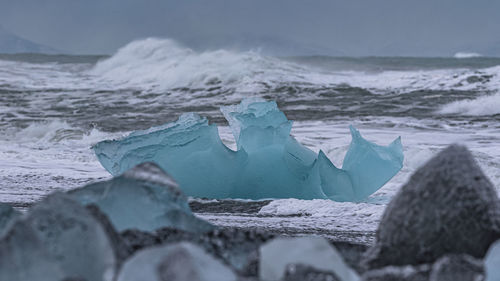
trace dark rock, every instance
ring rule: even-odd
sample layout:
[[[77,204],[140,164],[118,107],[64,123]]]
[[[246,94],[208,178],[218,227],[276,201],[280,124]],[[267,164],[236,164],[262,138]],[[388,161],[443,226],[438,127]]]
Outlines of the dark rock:
[[[172,243],[184,241],[193,241],[197,239],[200,235],[178,229],[170,228],[163,228],[156,231],[155,234],[157,238],[162,244],[167,243]]]
[[[332,272],[321,271],[316,269],[312,267],[299,264],[291,264],[286,267],[284,278],[283,277],[283,281],[340,281],[340,279]]]
[[[463,253],[479,258],[483,257],[491,244],[500,237],[500,204],[494,187],[479,168],[470,152],[463,146],[451,145],[433,158],[413,174],[408,183],[406,183],[388,205],[382,218],[376,234],[376,244],[368,250],[363,259],[363,266],[367,268],[378,268],[390,265],[414,265],[432,263],[444,255],[454,253],[458,254]]]
[[[144,248],[153,246],[161,244],[161,241],[155,234],[148,232],[135,229],[130,229],[124,231],[120,233],[121,238],[123,242],[128,248],[130,255],[137,251]]]
[[[462,254],[460,255],[448,255],[441,258],[433,265],[432,270],[429,281],[470,281],[483,280],[484,274],[484,267],[482,261],[467,255]]]
[[[194,243],[200,246],[209,253],[219,258],[226,263],[230,265],[240,274],[244,276],[256,276],[258,272],[258,249],[260,245],[273,238],[274,235],[258,230],[243,230],[232,228],[222,229],[218,229],[205,233],[198,234],[170,228],[162,228],[153,233],[145,232],[137,230],[127,230],[121,233],[121,237],[132,253],[143,248],[163,244],[169,244],[186,241]]]
[[[362,268],[360,264],[364,253],[365,253],[369,246],[365,245],[348,242],[333,241],[335,242],[330,242],[337,250],[341,255],[346,263],[348,265],[357,272],[360,273],[364,272],[364,268]]]
[[[241,275],[248,276],[255,276],[258,271],[258,250],[261,245],[275,236],[259,230],[241,230],[233,228],[229,229],[217,229],[200,236],[197,242],[202,245],[208,252],[225,261],[236,269]]]
[[[259,212],[261,208],[269,204],[272,200],[247,201],[233,200],[228,200],[204,201],[196,200],[191,202],[190,200],[189,205],[192,211],[196,213],[232,213],[230,214],[238,213],[255,214]]]
[[[361,277],[361,281],[429,281],[429,277],[431,270],[431,265],[421,265],[419,266],[390,266],[365,272]]]

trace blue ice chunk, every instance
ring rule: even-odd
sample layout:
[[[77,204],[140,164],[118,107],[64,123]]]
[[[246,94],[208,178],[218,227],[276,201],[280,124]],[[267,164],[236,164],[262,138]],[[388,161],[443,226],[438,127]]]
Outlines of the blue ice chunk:
[[[121,231],[128,229],[137,229],[145,231],[153,231],[160,228],[169,227],[195,233],[207,232],[216,228],[209,223],[196,217],[190,210],[186,197],[180,190],[175,182],[154,163],[144,163],[129,170],[122,175],[107,181],[92,184],[67,192],[72,198],[84,205],[93,204],[97,205],[102,212],[106,214],[116,230]]]
[[[259,98],[250,98],[242,101],[240,104],[221,107],[220,109],[229,124],[239,149],[239,142],[241,131],[249,127],[253,126],[264,129],[269,127],[274,128],[281,127],[283,123],[289,123],[290,130],[291,130],[292,122],[287,119],[283,112],[278,109],[277,105],[274,101],[268,102]],[[286,128],[282,128],[281,132],[286,137],[289,135],[290,131],[286,132]]]
[[[388,181],[402,168],[403,158],[401,139],[400,137],[396,138],[393,142],[386,147],[375,144],[364,139],[359,132],[352,126],[350,126],[352,140],[349,148],[343,162],[342,169],[349,175],[353,189],[355,200],[361,200],[369,196],[375,192]]]
[[[0,237],[5,233],[12,223],[16,218],[20,217],[21,213],[15,210],[8,204],[0,203]]]
[[[484,260],[485,272],[485,281],[500,281],[500,240],[497,240],[496,242],[491,245],[488,251]]]
[[[29,212],[15,220],[8,230],[0,240],[0,280],[38,280],[42,281],[65,280],[79,280],[98,281],[113,280],[118,262],[112,241],[102,224],[85,208],[63,193],[53,193],[30,208]]]
[[[356,201],[363,200],[381,187],[401,169],[403,160],[402,146],[399,138],[386,147],[377,145],[362,138],[359,132],[351,126],[352,141],[344,161],[342,169],[336,168],[323,152],[317,154],[297,142],[290,134],[292,124],[278,108],[275,102],[267,102],[261,99],[243,100],[239,105],[222,107],[221,110],[229,123],[237,144],[237,151],[229,150],[221,141],[216,126],[208,124],[207,119],[193,113],[184,114],[175,122],[142,131],[137,131],[122,139],[100,142],[94,146],[94,150],[101,164],[113,175],[118,175],[138,164],[151,161],[156,163],[173,176],[187,195],[212,198],[241,198],[256,199],[269,198],[330,199],[338,201]]]

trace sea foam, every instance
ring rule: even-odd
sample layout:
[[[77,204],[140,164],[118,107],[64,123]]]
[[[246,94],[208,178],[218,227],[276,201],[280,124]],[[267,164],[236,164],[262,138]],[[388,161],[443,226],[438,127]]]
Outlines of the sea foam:
[[[453,102],[442,107],[439,111],[439,113],[444,114],[454,114],[472,116],[483,116],[500,114],[500,94],[497,94],[481,96],[475,99],[470,99]]]
[[[111,83],[116,87],[129,87],[143,89],[154,92],[183,88],[192,90],[199,89],[209,90],[217,87],[223,92],[227,90],[237,94],[229,96],[231,102],[235,102],[246,96],[268,91],[270,87],[278,87],[284,85],[314,85],[322,87],[347,85],[367,89],[377,94],[398,93],[407,93],[420,90],[472,90],[497,89],[495,79],[473,79],[477,76],[498,77],[498,67],[477,69],[458,68],[426,70],[386,70],[378,72],[343,70],[333,70],[308,64],[293,62],[284,58],[268,57],[255,52],[240,52],[221,49],[201,52],[193,50],[171,39],[148,38],[131,42],[117,51],[112,57],[101,61],[89,72],[101,84]],[[476,54],[458,53],[456,57],[468,57]]]

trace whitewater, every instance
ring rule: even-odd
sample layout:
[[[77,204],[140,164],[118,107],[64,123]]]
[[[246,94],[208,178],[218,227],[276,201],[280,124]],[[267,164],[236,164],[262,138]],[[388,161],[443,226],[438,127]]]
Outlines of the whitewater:
[[[405,159],[402,171],[374,195],[360,203],[340,203],[327,200],[308,200],[287,199],[266,201],[257,211],[243,211],[236,213],[223,209],[197,214],[218,225],[246,227],[256,226],[273,230],[285,229],[290,233],[359,233],[360,239],[370,241],[386,205],[413,172],[436,153],[451,143],[463,143],[470,149],[485,173],[500,192],[500,58],[461,55],[447,58],[357,58],[314,56],[304,57],[269,57],[256,52],[225,50],[195,51],[169,39],[150,38],[132,42],[120,49],[113,56],[88,56],[0,55],[0,200],[22,209],[54,190],[66,190],[111,177],[100,165],[90,147],[101,140],[121,137],[134,130],[145,129],[172,121],[185,112],[197,112],[218,124],[221,137],[227,146],[234,148],[235,142],[218,108],[223,105],[235,104],[248,97],[259,97],[276,101],[289,119],[295,120],[292,133],[297,140],[316,152],[321,148],[336,165],[340,165],[350,141],[349,125],[355,125],[367,139],[385,145],[398,136],[402,137]],[[192,198],[193,203],[214,204],[213,200]]]

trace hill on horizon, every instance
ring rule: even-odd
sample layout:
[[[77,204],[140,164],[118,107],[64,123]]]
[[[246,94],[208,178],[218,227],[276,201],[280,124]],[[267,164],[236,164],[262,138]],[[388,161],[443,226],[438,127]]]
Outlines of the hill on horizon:
[[[55,54],[63,53],[58,50],[48,46],[43,45],[21,37],[6,30],[0,25],[0,53],[6,54],[27,53]]]

